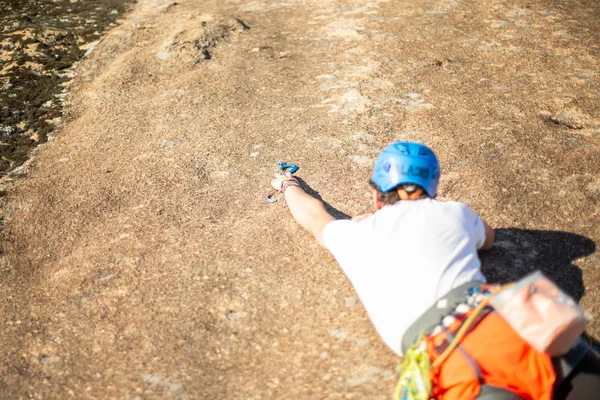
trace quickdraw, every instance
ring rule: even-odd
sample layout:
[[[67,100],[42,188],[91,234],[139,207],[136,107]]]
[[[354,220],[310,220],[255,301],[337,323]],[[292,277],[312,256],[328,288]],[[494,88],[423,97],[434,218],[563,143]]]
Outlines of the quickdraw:
[[[297,165],[284,162],[285,161],[278,161],[277,164],[278,172],[282,175],[287,172],[290,174],[294,174],[299,168]],[[283,192],[274,190],[266,196],[266,200],[271,203],[274,203],[278,201],[280,197]]]

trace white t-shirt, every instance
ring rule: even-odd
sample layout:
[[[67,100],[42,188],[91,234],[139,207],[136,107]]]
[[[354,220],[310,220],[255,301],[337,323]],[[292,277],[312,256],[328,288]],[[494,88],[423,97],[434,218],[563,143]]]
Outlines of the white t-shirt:
[[[456,202],[443,202],[430,199],[401,201],[393,205],[387,206],[361,221],[339,220],[330,222],[324,229],[324,242],[352,283],[374,326],[386,344],[400,355],[402,336],[411,324],[439,298],[451,289],[471,280],[485,282],[477,252],[485,240],[485,229],[481,218],[466,205]]]

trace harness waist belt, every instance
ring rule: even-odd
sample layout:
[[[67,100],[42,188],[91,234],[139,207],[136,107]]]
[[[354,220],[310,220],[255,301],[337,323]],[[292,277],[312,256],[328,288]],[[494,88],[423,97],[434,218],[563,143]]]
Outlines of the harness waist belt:
[[[476,281],[470,281],[450,290],[449,292],[439,299],[410,326],[405,333],[402,340],[402,350],[405,355],[411,345],[416,343],[421,333],[430,334],[437,325],[439,325],[444,317],[451,314],[456,308],[460,304],[464,302],[467,296],[467,292],[474,287],[478,287],[484,283]]]

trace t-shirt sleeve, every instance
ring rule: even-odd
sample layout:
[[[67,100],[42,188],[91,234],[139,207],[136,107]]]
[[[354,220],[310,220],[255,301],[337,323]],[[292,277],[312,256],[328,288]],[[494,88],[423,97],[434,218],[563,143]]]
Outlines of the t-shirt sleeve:
[[[362,265],[365,254],[365,249],[367,238],[367,230],[365,229],[368,225],[367,221],[356,222],[349,220],[338,220],[328,223],[325,227],[323,233],[323,239],[325,246],[332,254],[345,272],[348,272],[356,267],[358,268]]]
[[[482,219],[472,210],[467,206],[463,204],[464,213],[466,220],[467,228],[470,229],[469,233],[474,239],[477,249],[479,249],[484,245],[485,241],[485,227]]]

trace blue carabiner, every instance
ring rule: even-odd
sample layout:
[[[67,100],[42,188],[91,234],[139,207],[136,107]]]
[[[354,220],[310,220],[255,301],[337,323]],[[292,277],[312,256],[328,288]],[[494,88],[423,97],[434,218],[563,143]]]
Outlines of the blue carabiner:
[[[278,161],[280,162],[277,162],[277,165],[282,172],[283,172],[289,169],[290,170],[289,172],[290,174],[294,174],[299,168],[297,165],[293,164],[286,163],[282,161]]]

